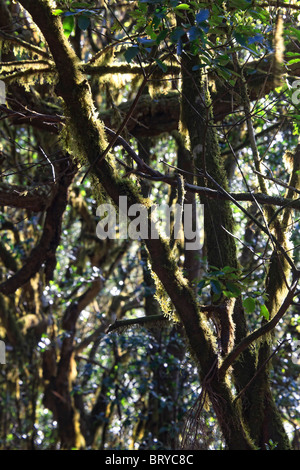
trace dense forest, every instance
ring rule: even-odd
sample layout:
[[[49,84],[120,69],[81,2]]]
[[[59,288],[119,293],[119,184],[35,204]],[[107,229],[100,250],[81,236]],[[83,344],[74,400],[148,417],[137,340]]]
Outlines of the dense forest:
[[[0,383],[0,450],[300,450],[299,372],[300,368],[299,210],[300,206],[300,1],[226,0],[187,1],[171,0],[100,0],[94,1],[0,0]]]

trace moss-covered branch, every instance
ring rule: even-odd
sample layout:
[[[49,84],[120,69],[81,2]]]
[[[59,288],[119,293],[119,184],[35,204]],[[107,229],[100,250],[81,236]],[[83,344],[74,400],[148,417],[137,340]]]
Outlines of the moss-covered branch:
[[[43,49],[22,39],[19,37],[9,34],[1,29],[0,34],[0,38],[7,42],[15,45],[21,48],[25,49],[46,59],[50,58],[49,54]]]
[[[15,64],[10,67],[10,63],[0,63],[1,69],[2,74],[0,75],[0,79],[6,83],[12,83],[17,82],[25,84],[30,81],[39,77],[43,76],[43,78],[48,75],[55,73],[55,71],[47,61],[43,60],[39,61],[26,61],[26,64],[21,62],[19,65],[15,65]],[[15,68],[18,71],[14,71]]]

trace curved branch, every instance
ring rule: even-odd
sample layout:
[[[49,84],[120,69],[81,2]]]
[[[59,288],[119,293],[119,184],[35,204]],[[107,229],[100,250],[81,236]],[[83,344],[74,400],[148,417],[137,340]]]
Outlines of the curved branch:
[[[47,210],[43,231],[40,241],[32,251],[29,257],[21,269],[8,279],[0,284],[0,292],[6,295],[12,294],[19,288],[31,279],[39,270],[43,263],[45,263],[45,272],[47,281],[51,279],[56,263],[55,253],[59,242],[62,219],[67,203],[67,198],[68,188],[73,178],[73,171],[62,177],[58,183],[55,196],[54,196],[51,204]]]
[[[250,334],[246,337],[227,355],[219,369],[219,377],[222,378],[224,377],[228,369],[242,352],[255,341],[259,338],[273,330],[278,323],[286,312],[292,303],[294,297],[297,293],[297,288],[299,280],[300,275],[300,271],[296,272],[292,284],[283,302],[276,315],[268,322]]]

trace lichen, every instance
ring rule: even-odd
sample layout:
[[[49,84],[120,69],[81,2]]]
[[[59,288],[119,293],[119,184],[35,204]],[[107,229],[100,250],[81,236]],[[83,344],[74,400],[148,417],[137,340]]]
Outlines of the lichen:
[[[1,69],[2,73],[0,76],[0,79],[5,81],[7,83],[17,83],[25,88],[26,91],[29,91],[31,85],[42,84],[56,84],[57,76],[55,71],[50,70],[48,66],[43,63],[40,63],[38,68],[37,66],[31,67],[24,67],[22,70],[14,71],[14,67],[6,66]]]
[[[150,272],[155,284],[155,289],[156,289],[154,297],[158,302],[163,313],[168,319],[178,323],[179,319],[170,298],[168,296],[162,283],[156,274],[152,269],[150,265],[149,264],[149,268]]]

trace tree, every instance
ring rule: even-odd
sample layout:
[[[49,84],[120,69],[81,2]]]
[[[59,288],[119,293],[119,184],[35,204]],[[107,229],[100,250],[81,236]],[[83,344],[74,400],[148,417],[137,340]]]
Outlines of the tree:
[[[51,2],[47,0],[23,0],[13,4],[1,0],[0,32],[2,41],[1,76],[7,91],[6,104],[1,105],[4,180],[0,187],[3,238],[0,248],[2,267],[0,290],[2,337],[9,344],[10,360],[18,366],[15,374],[8,370],[4,376],[7,411],[1,410],[2,446],[36,447],[50,425],[42,427],[41,409],[50,409],[58,428],[47,444],[64,448],[147,447],[189,447],[220,446],[233,450],[290,449],[292,444],[287,432],[286,419],[293,428],[296,447],[298,414],[289,396],[289,405],[280,404],[279,354],[291,347],[286,336],[297,340],[298,252],[299,169],[300,163],[297,84],[299,56],[297,22],[298,4],[251,2],[244,0],[181,3],[176,0],[124,2]],[[137,207],[146,215],[141,240],[97,238],[96,206],[109,202],[117,209],[123,196],[129,207]],[[173,202],[179,207],[182,224],[191,206],[190,221],[196,227],[198,202],[203,206],[204,244],[195,250],[189,249],[187,231],[178,239],[174,236],[175,220],[170,237],[148,235],[153,225],[153,203]],[[201,389],[192,407],[184,398],[183,390],[198,379]],[[130,437],[116,443],[112,429],[117,420],[125,428],[130,421]],[[297,365],[289,359],[287,377],[297,377]],[[189,370],[189,385],[181,379],[182,363]],[[129,336],[116,337],[113,331],[129,327]],[[7,439],[8,413],[12,414],[14,426]],[[190,409],[181,432],[175,426],[180,426],[187,404]],[[126,319],[126,312],[145,312]],[[136,214],[128,213],[128,220],[136,223]],[[219,426],[213,434],[208,420]],[[141,333],[136,334],[133,325],[142,325]],[[15,415],[11,408],[13,400],[18,404]],[[145,358],[145,349],[150,351],[150,364]]]

